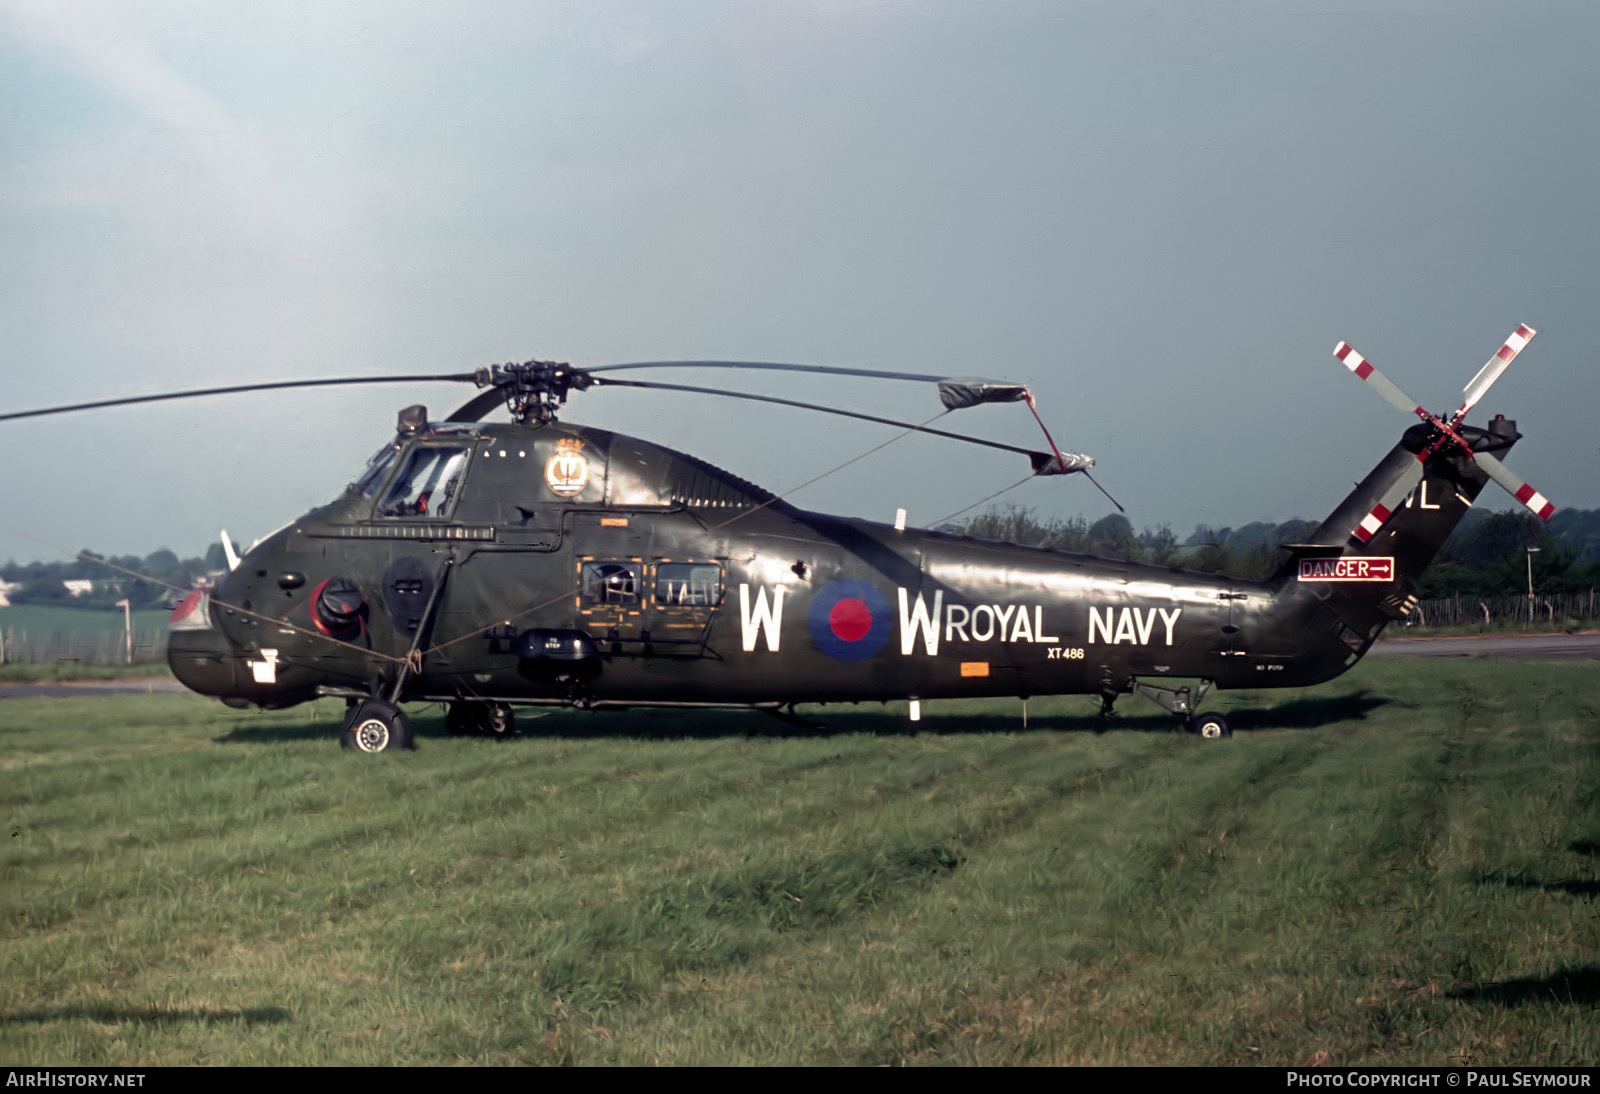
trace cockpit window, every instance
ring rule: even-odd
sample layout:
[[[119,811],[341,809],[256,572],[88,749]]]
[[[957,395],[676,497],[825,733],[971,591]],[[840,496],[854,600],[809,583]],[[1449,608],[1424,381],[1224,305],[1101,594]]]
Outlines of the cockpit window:
[[[467,462],[467,449],[463,447],[426,445],[413,448],[402,470],[385,496],[379,508],[380,515],[390,517],[440,517],[447,516],[458,491]]]
[[[366,468],[353,485],[362,495],[370,497],[377,492],[393,466],[401,446],[399,442],[392,442],[373,455]]]

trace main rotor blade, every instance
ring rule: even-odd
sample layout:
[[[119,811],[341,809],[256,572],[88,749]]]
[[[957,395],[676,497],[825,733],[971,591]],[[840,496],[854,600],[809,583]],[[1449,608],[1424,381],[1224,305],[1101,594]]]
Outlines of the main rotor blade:
[[[934,375],[870,370],[841,367],[783,363],[715,360],[676,360],[627,363],[601,366],[584,370],[590,373],[635,369],[675,367],[718,368],[791,371],[937,383],[950,378],[946,375]]]
[[[1451,418],[1451,424],[1456,425],[1470,411],[1528,343],[1538,332],[1525,324],[1520,324],[1514,332],[1464,389],[1465,397],[1464,402]]]
[[[431,382],[435,381],[458,382],[474,382],[474,373],[359,377],[273,382],[191,390],[105,400],[0,414],[1,421],[161,401],[270,390],[370,384]]]
[[[1007,444],[935,429],[912,423],[788,399],[713,388],[642,381],[617,380],[595,377],[595,386],[623,387],[716,395],[812,410],[916,431],[969,443],[1017,453],[1027,456],[1032,461],[1055,462],[1054,456]]]
[[[1390,380],[1344,341],[1339,341],[1332,354],[1355,374],[1371,386],[1391,405],[1406,414],[1414,414],[1425,421],[1431,417],[1423,408],[1408,397]]]
[[[1495,457],[1487,453],[1475,452],[1470,456],[1486,474],[1510,493],[1519,502],[1543,520],[1548,521],[1556,508],[1541,494],[1509,469]]]
[[[450,422],[466,423],[479,421],[485,414],[506,403],[506,393],[501,387],[490,387],[459,407],[443,420]]]

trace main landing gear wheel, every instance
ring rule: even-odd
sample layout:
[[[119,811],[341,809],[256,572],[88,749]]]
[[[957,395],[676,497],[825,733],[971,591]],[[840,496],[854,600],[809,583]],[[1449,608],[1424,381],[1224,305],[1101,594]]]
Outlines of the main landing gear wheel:
[[[353,706],[347,715],[340,736],[341,748],[372,753],[414,748],[412,730],[408,717],[394,706],[380,700],[369,699]]]
[[[1189,720],[1189,730],[1203,739],[1218,739],[1232,736],[1232,729],[1229,720],[1220,713],[1211,712],[1197,715]]]

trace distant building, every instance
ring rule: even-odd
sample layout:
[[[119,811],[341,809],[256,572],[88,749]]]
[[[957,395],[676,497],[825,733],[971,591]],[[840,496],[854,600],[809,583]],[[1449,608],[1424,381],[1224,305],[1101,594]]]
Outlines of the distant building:
[[[18,582],[10,582],[0,581],[0,607],[12,606],[8,594],[21,588],[24,583]]]
[[[61,582],[71,597],[76,598],[93,592],[93,581],[88,579],[72,579]]]

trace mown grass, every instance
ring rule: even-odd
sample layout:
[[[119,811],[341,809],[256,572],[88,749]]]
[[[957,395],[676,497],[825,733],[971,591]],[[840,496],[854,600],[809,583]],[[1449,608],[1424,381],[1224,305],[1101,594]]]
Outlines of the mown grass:
[[[149,665],[165,665],[164,651],[170,613],[163,609],[138,610],[127,619],[121,609],[28,603],[0,607],[0,680],[15,678],[8,675],[13,669],[53,668],[55,679],[76,679],[96,675],[91,670],[98,668],[120,669],[126,674],[126,624],[132,622],[134,671]]]
[[[141,679],[171,676],[171,671],[165,660],[157,662],[147,662],[130,665],[93,665],[75,661],[42,662],[36,663],[27,662],[0,664],[0,682],[17,683],[41,683],[71,681]]]
[[[125,630],[125,616],[122,608],[97,608],[75,607],[53,604],[27,603],[0,606],[0,627],[9,630],[33,630],[91,635],[106,634],[122,635]],[[156,630],[165,632],[171,611],[162,607],[133,610],[131,617],[137,631]]]
[[[1231,741],[1199,742],[1125,699],[1126,715],[1102,727],[1085,698],[1030,702],[1025,730],[1017,702],[934,704],[916,728],[896,710],[825,708],[820,733],[745,714],[557,714],[522,720],[532,736],[504,743],[445,738],[440,719],[420,710],[417,753],[360,758],[334,746],[335,705],[245,715],[190,696],[0,702],[3,954],[0,958],[0,1060],[34,1064],[440,1063],[1596,1063],[1600,1058],[1600,665],[1477,661],[1372,663],[1318,690],[1223,694],[1239,731]]]

